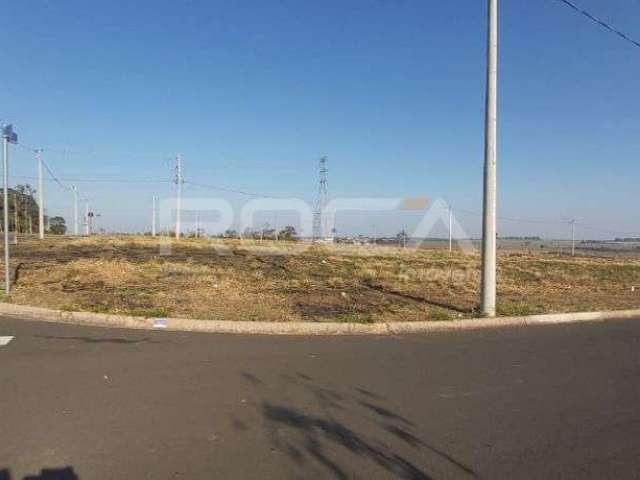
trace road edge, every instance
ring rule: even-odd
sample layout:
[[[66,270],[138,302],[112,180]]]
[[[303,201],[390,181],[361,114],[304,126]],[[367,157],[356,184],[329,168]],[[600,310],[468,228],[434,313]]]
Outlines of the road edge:
[[[600,321],[614,319],[640,319],[640,309],[632,310],[548,314],[519,317],[476,318],[447,321],[399,322],[367,324],[323,322],[278,322],[199,320],[179,318],[151,318],[122,315],[85,312],[72,312],[0,302],[0,314],[15,317],[49,322],[117,328],[160,330],[239,334],[294,335],[346,335],[350,334],[375,335],[445,331],[493,328]]]

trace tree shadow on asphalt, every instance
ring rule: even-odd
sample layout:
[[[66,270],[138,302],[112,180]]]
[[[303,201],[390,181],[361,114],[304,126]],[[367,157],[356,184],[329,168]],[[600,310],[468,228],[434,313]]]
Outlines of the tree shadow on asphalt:
[[[108,338],[81,336],[64,336],[42,335],[35,335],[36,338],[40,338],[48,340],[68,340],[94,344],[103,343],[126,344],[124,345],[144,343],[159,343],[157,342],[151,342],[149,338],[146,337],[141,339],[129,339],[121,337]]]
[[[385,476],[409,480],[428,480],[432,478],[426,471],[398,452],[401,448],[397,443],[404,444],[403,450],[412,449],[418,458],[425,458],[425,452],[464,476],[478,477],[472,469],[445,452],[426,442],[413,432],[414,424],[411,420],[383,405],[384,397],[361,387],[348,391],[340,391],[320,385],[309,376],[303,373],[281,376],[287,387],[298,388],[315,400],[315,408],[322,413],[315,413],[271,400],[263,387],[265,383],[254,375],[246,372],[241,375],[261,394],[260,413],[265,421],[268,433],[274,449],[285,453],[295,468],[301,470],[300,474],[304,477],[306,467],[313,463],[322,467],[334,478],[346,479],[352,476],[345,468],[351,463],[344,460],[344,452],[372,462],[385,472]],[[239,433],[246,431],[250,426],[235,418],[233,425]],[[365,429],[367,433],[358,430],[357,425]],[[289,389],[277,388],[281,391]]]
[[[28,475],[22,478],[25,480],[79,480],[79,475],[78,477],[73,468],[68,466],[63,468],[57,469],[43,468],[39,474],[33,475]],[[0,469],[0,480],[12,480],[11,472],[7,469]]]

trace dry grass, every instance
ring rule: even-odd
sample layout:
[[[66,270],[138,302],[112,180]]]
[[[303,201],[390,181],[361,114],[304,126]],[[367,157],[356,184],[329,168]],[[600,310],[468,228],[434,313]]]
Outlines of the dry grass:
[[[161,255],[158,241],[147,237],[96,237],[88,239],[52,238],[44,241],[26,240],[14,248],[14,264],[17,268],[17,280],[10,302],[64,309],[121,313],[149,316],[177,316],[204,319],[290,321],[302,320],[364,322],[407,320],[442,320],[472,315],[477,304],[479,285],[479,257],[472,255],[425,250],[402,250],[384,247],[322,246],[294,243],[187,240],[172,244],[171,255]],[[499,313],[513,314],[631,308],[640,307],[640,289],[633,293],[631,286],[640,286],[640,260],[630,259],[532,255],[508,253],[499,258]]]

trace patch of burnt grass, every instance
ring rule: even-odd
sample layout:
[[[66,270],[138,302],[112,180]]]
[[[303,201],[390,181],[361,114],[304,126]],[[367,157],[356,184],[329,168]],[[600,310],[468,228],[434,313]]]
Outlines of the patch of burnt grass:
[[[23,238],[14,250],[16,264],[23,263],[19,281],[8,301],[74,311],[97,311],[149,316],[173,315],[188,318],[210,318],[230,320],[317,321],[348,321],[362,323],[381,321],[448,320],[457,307],[465,315],[479,304],[479,256],[433,250],[403,250],[386,246],[310,245],[304,242],[282,243],[201,239],[172,242],[173,255],[160,257],[158,239],[139,236],[96,237],[91,238],[49,237],[43,242]],[[533,254],[499,254],[498,298],[500,315],[528,315],[553,311],[575,311],[636,308],[640,306],[640,294],[631,291],[631,286],[640,286],[640,261],[635,258],[619,258],[555,256],[540,252]],[[284,250],[292,255],[280,256]]]

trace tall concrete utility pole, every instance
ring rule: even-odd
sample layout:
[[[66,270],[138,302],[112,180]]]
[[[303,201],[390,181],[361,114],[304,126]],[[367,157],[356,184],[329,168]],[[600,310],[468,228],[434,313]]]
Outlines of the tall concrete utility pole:
[[[13,130],[12,125],[6,125],[2,127],[3,153],[3,214],[4,236],[5,289],[5,294],[9,296],[11,289],[10,267],[9,232],[9,197],[8,193],[9,187],[9,174],[8,170],[9,162],[9,143],[17,143],[17,135]]]
[[[74,235],[77,236],[79,235],[78,214],[78,198],[77,187],[73,185],[72,189],[74,200]]]
[[[44,195],[43,170],[42,149],[36,149],[36,153],[38,164],[38,185],[39,207],[39,237],[41,240],[44,239]]]
[[[274,233],[274,237],[275,241],[278,241],[279,237],[278,234],[279,225],[278,224],[278,215],[276,212],[274,215],[274,222],[275,226]]]
[[[452,208],[453,207],[449,206],[449,251],[451,254],[452,250],[452,243],[453,239],[452,228]]]
[[[157,215],[156,210],[156,205],[157,197],[153,195],[152,204],[152,237],[156,237],[156,219]]]
[[[498,0],[488,0],[488,30],[486,95],[485,116],[485,153],[484,176],[483,219],[481,293],[481,313],[489,318],[496,315],[496,278],[497,264],[496,260],[497,234],[496,214],[497,210],[497,193],[496,167],[497,155],[497,122],[498,48]]]
[[[176,159],[177,163],[176,168],[175,182],[177,186],[176,193],[176,220],[175,235],[176,239],[180,239],[181,233],[181,219],[182,197],[182,186],[183,182],[182,169],[182,161],[181,156],[182,155],[178,154]]]
[[[89,204],[88,200],[85,200],[85,235],[88,236],[90,235],[90,219]]]
[[[571,239],[572,243],[571,250],[571,255],[575,257],[575,220],[572,220],[569,222],[571,226]]]

